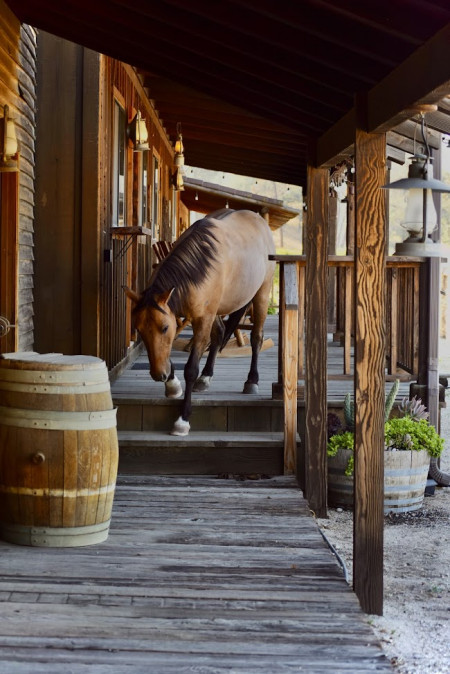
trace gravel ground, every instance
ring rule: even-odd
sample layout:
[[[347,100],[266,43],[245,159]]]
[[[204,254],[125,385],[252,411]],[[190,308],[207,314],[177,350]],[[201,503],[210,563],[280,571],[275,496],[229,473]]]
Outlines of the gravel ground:
[[[386,654],[399,674],[450,674],[450,486],[435,489],[435,494],[425,498],[423,508],[417,512],[389,516],[385,517],[384,544],[384,616],[368,616],[369,621],[378,637]],[[348,571],[350,584],[352,575],[353,517],[352,512],[330,508],[328,519],[318,519],[318,524],[344,561]],[[441,461],[441,469],[450,473],[450,392],[446,391],[447,408],[442,411],[441,433],[447,441]]]

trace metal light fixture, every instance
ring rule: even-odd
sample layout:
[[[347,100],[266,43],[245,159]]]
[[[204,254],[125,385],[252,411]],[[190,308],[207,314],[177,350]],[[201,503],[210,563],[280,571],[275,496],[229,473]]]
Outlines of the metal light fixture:
[[[432,192],[445,193],[450,193],[450,186],[439,180],[433,178],[433,169],[429,145],[426,137],[425,126],[425,109],[420,110],[422,138],[426,154],[415,152],[411,160],[408,171],[408,178],[401,179],[384,185],[383,189],[400,189],[409,191],[404,219],[401,224],[408,231],[409,237],[403,242],[396,245],[395,253],[401,255],[409,255],[423,257],[441,257],[443,253],[443,248],[429,237],[437,226],[437,213],[433,201]],[[425,106],[428,111],[430,106]]]
[[[18,144],[14,121],[9,116],[9,109],[8,105],[3,105],[3,117],[0,121],[0,172],[18,172]]]
[[[140,110],[138,111],[127,127],[127,133],[128,137],[133,143],[134,147],[134,151],[142,151],[149,150],[148,137],[148,132],[145,121],[141,116]]]
[[[175,165],[179,168],[184,167],[184,149],[182,136],[181,131],[181,125],[178,121],[177,126],[177,139],[175,143],[175,156],[174,161]]]
[[[182,191],[185,189],[184,184],[182,172],[180,170],[178,167],[172,177],[172,180],[175,191]]]

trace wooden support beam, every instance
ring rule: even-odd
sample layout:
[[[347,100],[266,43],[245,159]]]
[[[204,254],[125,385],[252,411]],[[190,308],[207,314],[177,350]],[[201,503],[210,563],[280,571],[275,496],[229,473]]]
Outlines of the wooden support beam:
[[[327,245],[329,174],[327,169],[317,169],[308,165],[306,248],[306,287],[308,291],[306,295],[305,325],[306,329],[306,354],[305,383],[306,417],[305,480],[306,495],[311,508],[318,517],[325,517],[327,513],[327,357]]]
[[[385,183],[385,134],[370,134],[356,129],[356,226],[355,249],[355,479],[354,530],[354,588],[364,612],[382,615],[383,605],[383,533],[384,517],[383,512],[385,369],[385,312],[386,224],[385,193],[380,187]]]
[[[437,33],[367,93],[367,105],[364,126],[359,119],[360,127],[369,132],[378,133],[389,131],[402,122],[414,116],[414,107],[418,104],[437,102],[450,94],[450,60],[448,56],[448,46],[450,42],[450,23]],[[318,139],[315,166],[331,166],[339,161],[344,154],[352,153],[357,109],[353,108]]]
[[[296,474],[297,468],[297,457],[296,453],[297,441],[297,381],[298,359],[298,290],[297,267],[296,263],[286,263],[284,271],[284,292],[283,296],[284,312],[283,343],[283,389],[284,411],[284,474]]]

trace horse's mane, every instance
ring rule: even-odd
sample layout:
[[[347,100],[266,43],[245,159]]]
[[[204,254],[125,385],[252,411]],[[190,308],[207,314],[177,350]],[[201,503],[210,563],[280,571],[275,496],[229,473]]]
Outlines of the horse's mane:
[[[169,300],[169,307],[176,315],[180,315],[181,310],[181,299],[192,286],[200,286],[207,276],[217,257],[217,239],[214,232],[216,226],[206,217],[195,222],[178,240],[167,257],[162,261],[157,269],[151,284],[144,292],[135,310],[148,306],[158,307],[153,296],[175,288]],[[223,217],[231,212],[229,208],[222,216]],[[215,212],[211,217],[217,217]]]

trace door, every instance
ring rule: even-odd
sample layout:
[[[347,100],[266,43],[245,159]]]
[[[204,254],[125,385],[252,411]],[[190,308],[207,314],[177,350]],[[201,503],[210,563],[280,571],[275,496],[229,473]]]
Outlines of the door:
[[[17,269],[18,251],[18,190],[19,172],[14,172],[0,173],[0,353],[17,351],[17,307],[18,299],[17,295],[18,279]]]

